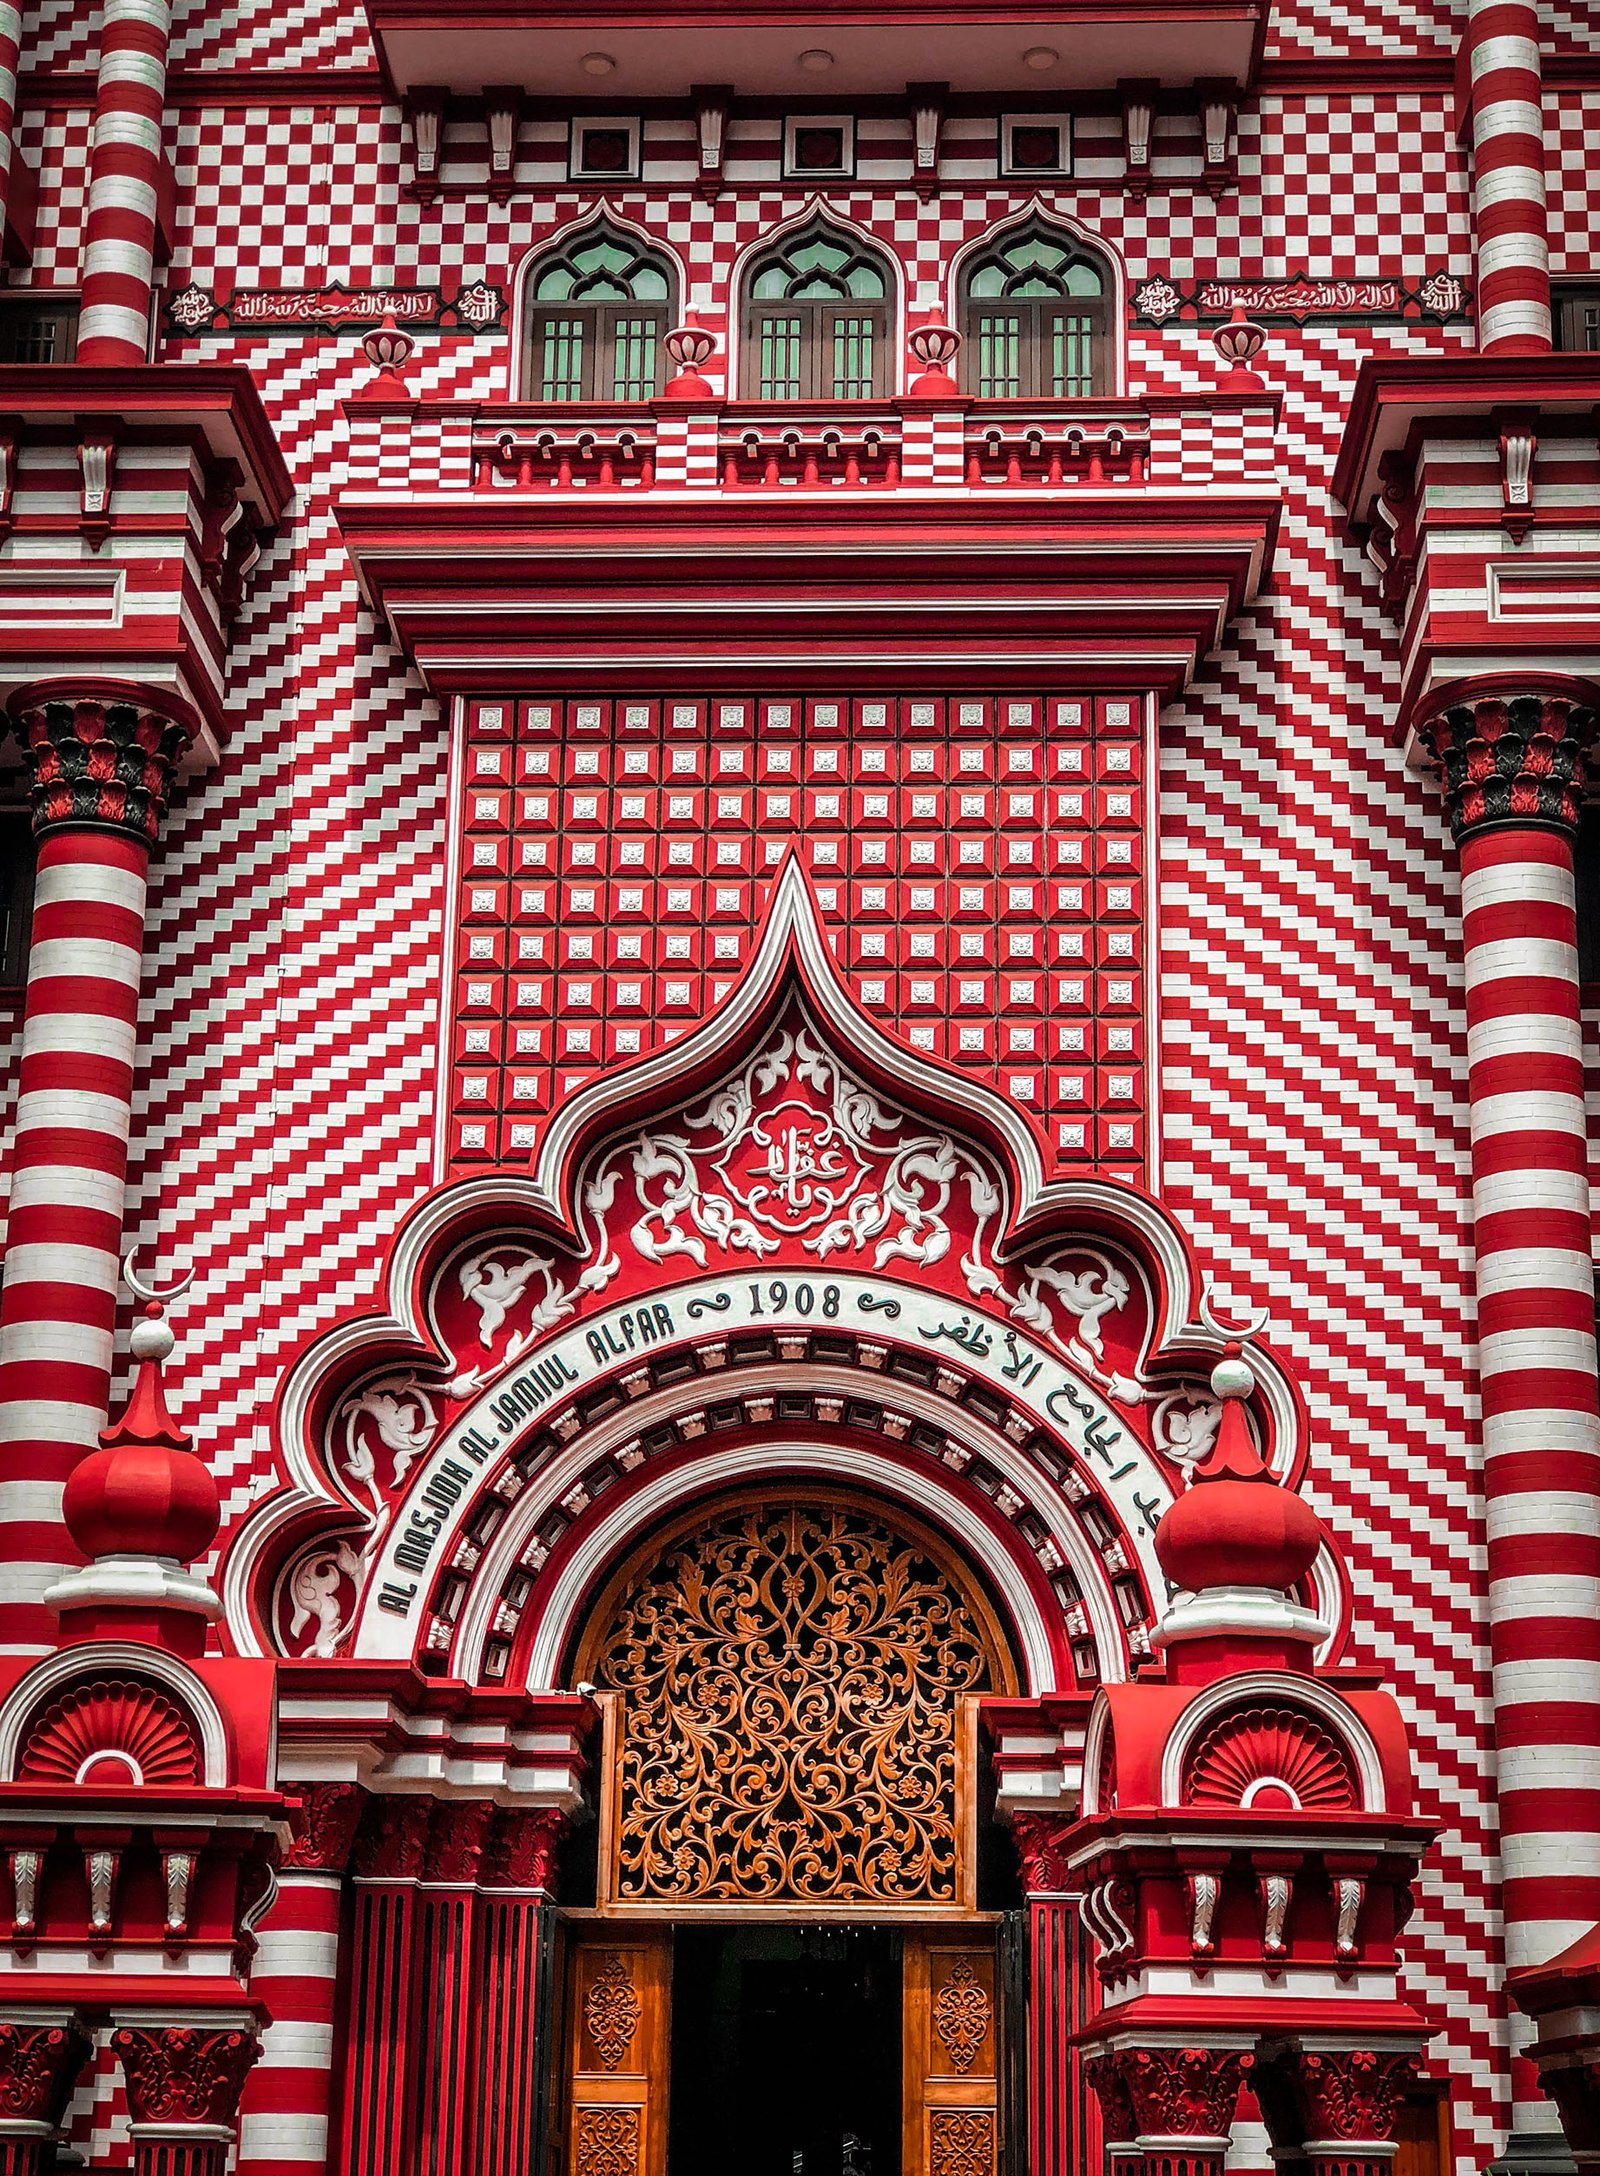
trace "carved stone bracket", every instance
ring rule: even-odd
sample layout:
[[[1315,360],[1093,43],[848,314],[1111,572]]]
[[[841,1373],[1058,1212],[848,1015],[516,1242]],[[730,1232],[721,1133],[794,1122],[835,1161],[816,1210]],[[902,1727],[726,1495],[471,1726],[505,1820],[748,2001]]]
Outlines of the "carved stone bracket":
[[[1511,687],[1464,688],[1459,701],[1444,700],[1419,721],[1419,731],[1439,765],[1452,830],[1458,841],[1486,825],[1522,821],[1576,829],[1585,781],[1585,765],[1593,743],[1597,714],[1576,684],[1533,684],[1523,693]]]

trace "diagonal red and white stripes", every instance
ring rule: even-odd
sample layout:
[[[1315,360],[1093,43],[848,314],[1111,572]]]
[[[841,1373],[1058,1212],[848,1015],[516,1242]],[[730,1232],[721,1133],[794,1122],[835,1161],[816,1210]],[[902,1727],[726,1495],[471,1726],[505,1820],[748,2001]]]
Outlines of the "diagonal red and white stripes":
[[[114,365],[145,362],[148,353],[162,145],[162,121],[171,20],[171,0],[106,0],[98,75],[82,272],[82,297],[77,354],[79,362]]]
[[[1600,1427],[1573,860],[1583,757],[1595,718],[1570,692],[1465,692],[1429,722],[1460,844],[1489,1598],[1507,1955],[1511,1967],[1546,1961],[1600,1920]],[[1525,2061],[1512,2071],[1518,2130],[1556,2130],[1556,2118]]]
[[[1503,354],[1546,351],[1552,346],[1538,13],[1531,0],[1470,0],[1468,26],[1473,144],[1473,220],[1477,251],[1479,345],[1483,351]]]
[[[37,689],[17,704],[33,767],[37,873],[13,1145],[9,1224],[0,1312],[0,1651],[35,1652],[53,1641],[44,1594],[75,1556],[60,1515],[62,1488],[78,1457],[97,1446],[108,1402],[142,970],[148,855],[185,728],[135,702],[68,697]]]

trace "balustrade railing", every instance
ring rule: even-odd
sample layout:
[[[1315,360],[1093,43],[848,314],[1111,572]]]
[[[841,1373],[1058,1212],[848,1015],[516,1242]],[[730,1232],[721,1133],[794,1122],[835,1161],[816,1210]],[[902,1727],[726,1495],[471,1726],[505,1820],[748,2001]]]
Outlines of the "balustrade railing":
[[[505,491],[650,489],[655,481],[653,425],[622,427],[574,423],[496,426],[491,418],[485,431],[474,438],[474,479],[478,491]]]

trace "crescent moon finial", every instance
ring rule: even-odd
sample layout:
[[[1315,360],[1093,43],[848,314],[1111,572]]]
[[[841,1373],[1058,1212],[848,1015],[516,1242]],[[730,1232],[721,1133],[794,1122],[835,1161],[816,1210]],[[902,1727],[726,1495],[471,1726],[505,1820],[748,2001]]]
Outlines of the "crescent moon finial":
[[[135,1272],[137,1247],[130,1249],[123,1262],[123,1277],[130,1290],[138,1298],[148,1303],[165,1305],[184,1293],[193,1281],[196,1270],[191,1266],[173,1283],[163,1289],[147,1283]]]
[[[1200,1305],[1199,1318],[1204,1327],[1225,1341],[1243,1344],[1261,1335],[1270,1325],[1270,1310],[1262,1309],[1246,1324],[1229,1324],[1218,1315],[1213,1304],[1212,1288],[1208,1286]]]

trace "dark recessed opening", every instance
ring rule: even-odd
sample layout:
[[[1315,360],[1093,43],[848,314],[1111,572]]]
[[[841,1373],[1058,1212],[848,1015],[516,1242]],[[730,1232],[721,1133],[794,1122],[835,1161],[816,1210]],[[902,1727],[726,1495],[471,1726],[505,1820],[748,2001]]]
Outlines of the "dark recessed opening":
[[[867,1927],[679,1927],[674,1940],[668,2176],[702,2176],[706,2170],[736,2168],[745,2176],[900,2176],[902,1941],[893,1930]]]

